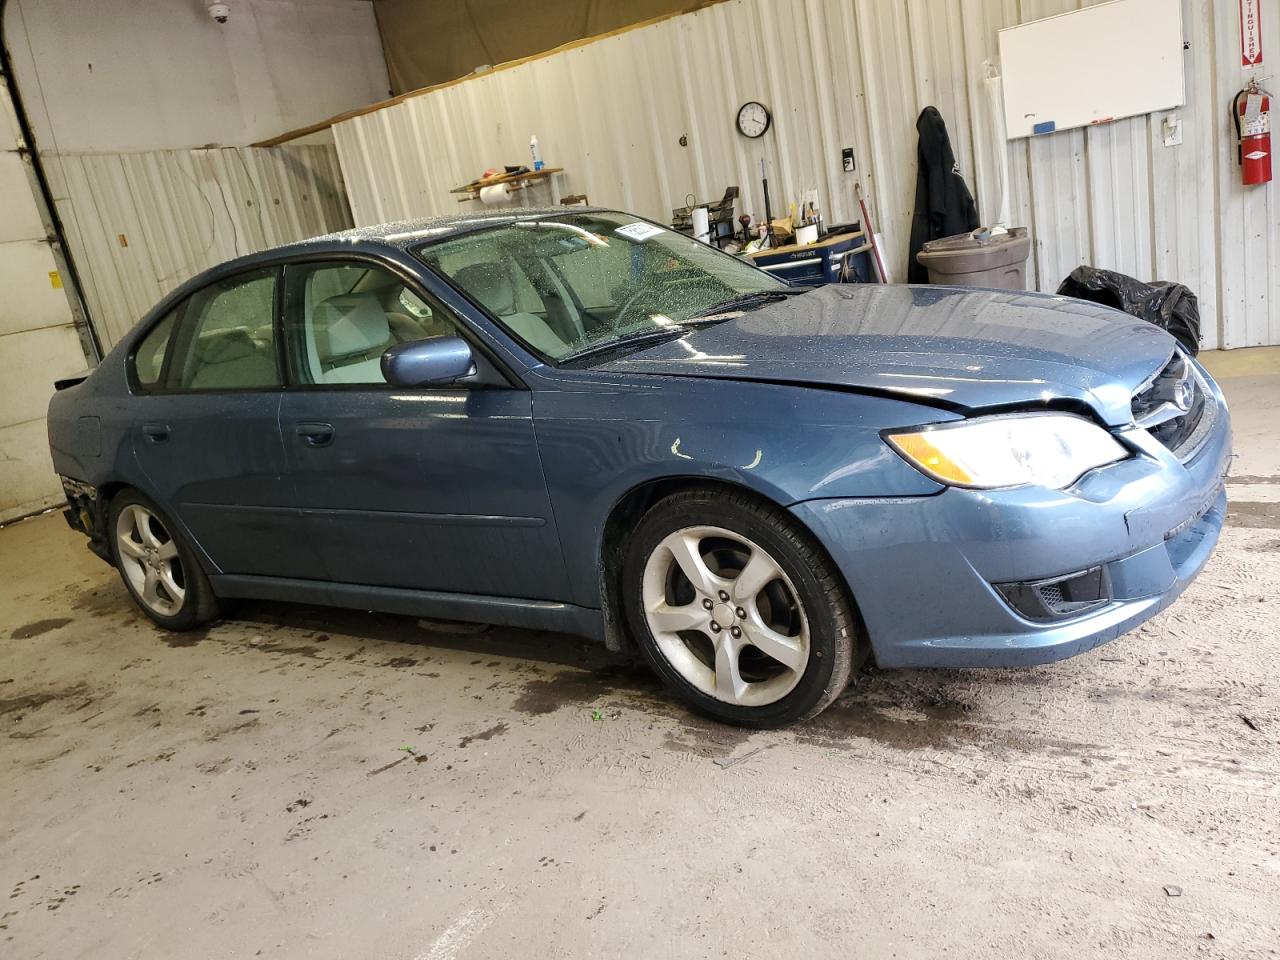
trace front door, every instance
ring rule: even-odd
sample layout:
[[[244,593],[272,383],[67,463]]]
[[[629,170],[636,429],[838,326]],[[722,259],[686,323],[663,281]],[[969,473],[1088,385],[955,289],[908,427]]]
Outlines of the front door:
[[[322,579],[323,569],[305,537],[302,516],[294,504],[294,489],[285,472],[286,459],[278,425],[282,379],[275,321],[275,299],[279,268],[265,268],[218,281],[190,296],[158,323],[139,345],[134,355],[133,451],[151,494],[189,533],[222,573]]]
[[[387,385],[380,371],[380,355],[395,343],[454,333],[457,321],[444,307],[384,268],[363,261],[329,261],[287,266],[284,327],[291,387],[284,395],[279,420],[297,500],[330,579],[346,583],[532,599],[565,599],[566,577],[534,433],[530,392],[522,388],[464,387],[404,389]]]

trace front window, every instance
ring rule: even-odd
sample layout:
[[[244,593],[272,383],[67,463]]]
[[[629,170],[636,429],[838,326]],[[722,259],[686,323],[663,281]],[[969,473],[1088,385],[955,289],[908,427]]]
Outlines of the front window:
[[[685,236],[617,212],[557,215],[547,219],[511,222],[419,248],[415,253],[431,267],[485,308],[505,329],[540,355],[556,363],[630,344],[677,336],[722,305],[757,295],[764,299],[789,289],[784,283],[739,260]]]
[[[386,384],[381,368],[381,355],[398,344],[457,333],[453,324],[442,312],[438,312],[389,270],[363,262],[320,262],[287,267],[284,324],[295,381],[311,385],[354,384]]]

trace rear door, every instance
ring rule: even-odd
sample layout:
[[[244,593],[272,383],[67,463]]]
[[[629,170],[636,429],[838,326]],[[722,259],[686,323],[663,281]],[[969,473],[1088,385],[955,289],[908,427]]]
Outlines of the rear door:
[[[280,268],[271,267],[239,274],[209,285],[182,302],[141,340],[129,363],[137,413],[133,425],[133,451],[154,498],[187,530],[222,573],[322,578],[323,569],[305,536],[300,512],[296,509],[279,428],[283,376],[276,324]]]
[[[281,407],[282,436],[298,503],[307,515],[309,533],[332,580],[347,583],[532,599],[564,599],[565,572],[533,429],[531,394],[522,387],[440,387],[405,389],[387,384],[380,371],[380,354],[396,343],[459,332],[457,317],[413,282],[374,261],[323,261],[291,264],[286,268],[285,335],[290,383]]]

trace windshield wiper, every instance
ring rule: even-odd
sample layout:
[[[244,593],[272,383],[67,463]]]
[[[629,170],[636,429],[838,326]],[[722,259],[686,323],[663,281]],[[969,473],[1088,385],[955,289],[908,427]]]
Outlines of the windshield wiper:
[[[628,349],[679,338],[690,329],[720,322],[729,318],[721,315],[726,312],[758,302],[764,303],[773,302],[809,292],[814,287],[793,287],[784,289],[761,290],[738,294],[692,315],[685,320],[677,321],[678,325],[640,332],[587,347],[560,358],[559,363],[564,364],[591,358],[620,349]]]
[[[771,302],[775,302],[806,293],[813,289],[812,287],[795,287],[791,288],[753,291],[738,294],[695,313],[690,316],[684,323],[704,318],[717,317],[721,314],[757,303],[761,305]]]
[[[627,349],[678,338],[687,332],[679,327],[665,327],[658,330],[649,330],[605,341],[579,350],[560,358],[559,363],[569,363],[593,357],[620,349]]]

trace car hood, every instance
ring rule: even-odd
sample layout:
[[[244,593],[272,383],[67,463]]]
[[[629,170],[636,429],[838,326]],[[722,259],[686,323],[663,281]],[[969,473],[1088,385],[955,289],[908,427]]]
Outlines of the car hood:
[[[870,391],[966,410],[1047,403],[1061,398],[1088,404],[1107,424],[1118,425],[1131,421],[1131,394],[1170,359],[1175,341],[1157,327],[1108,308],[1070,298],[1021,292],[935,286],[831,285],[760,308],[727,314],[729,319],[595,367],[604,371],[791,383]]]

